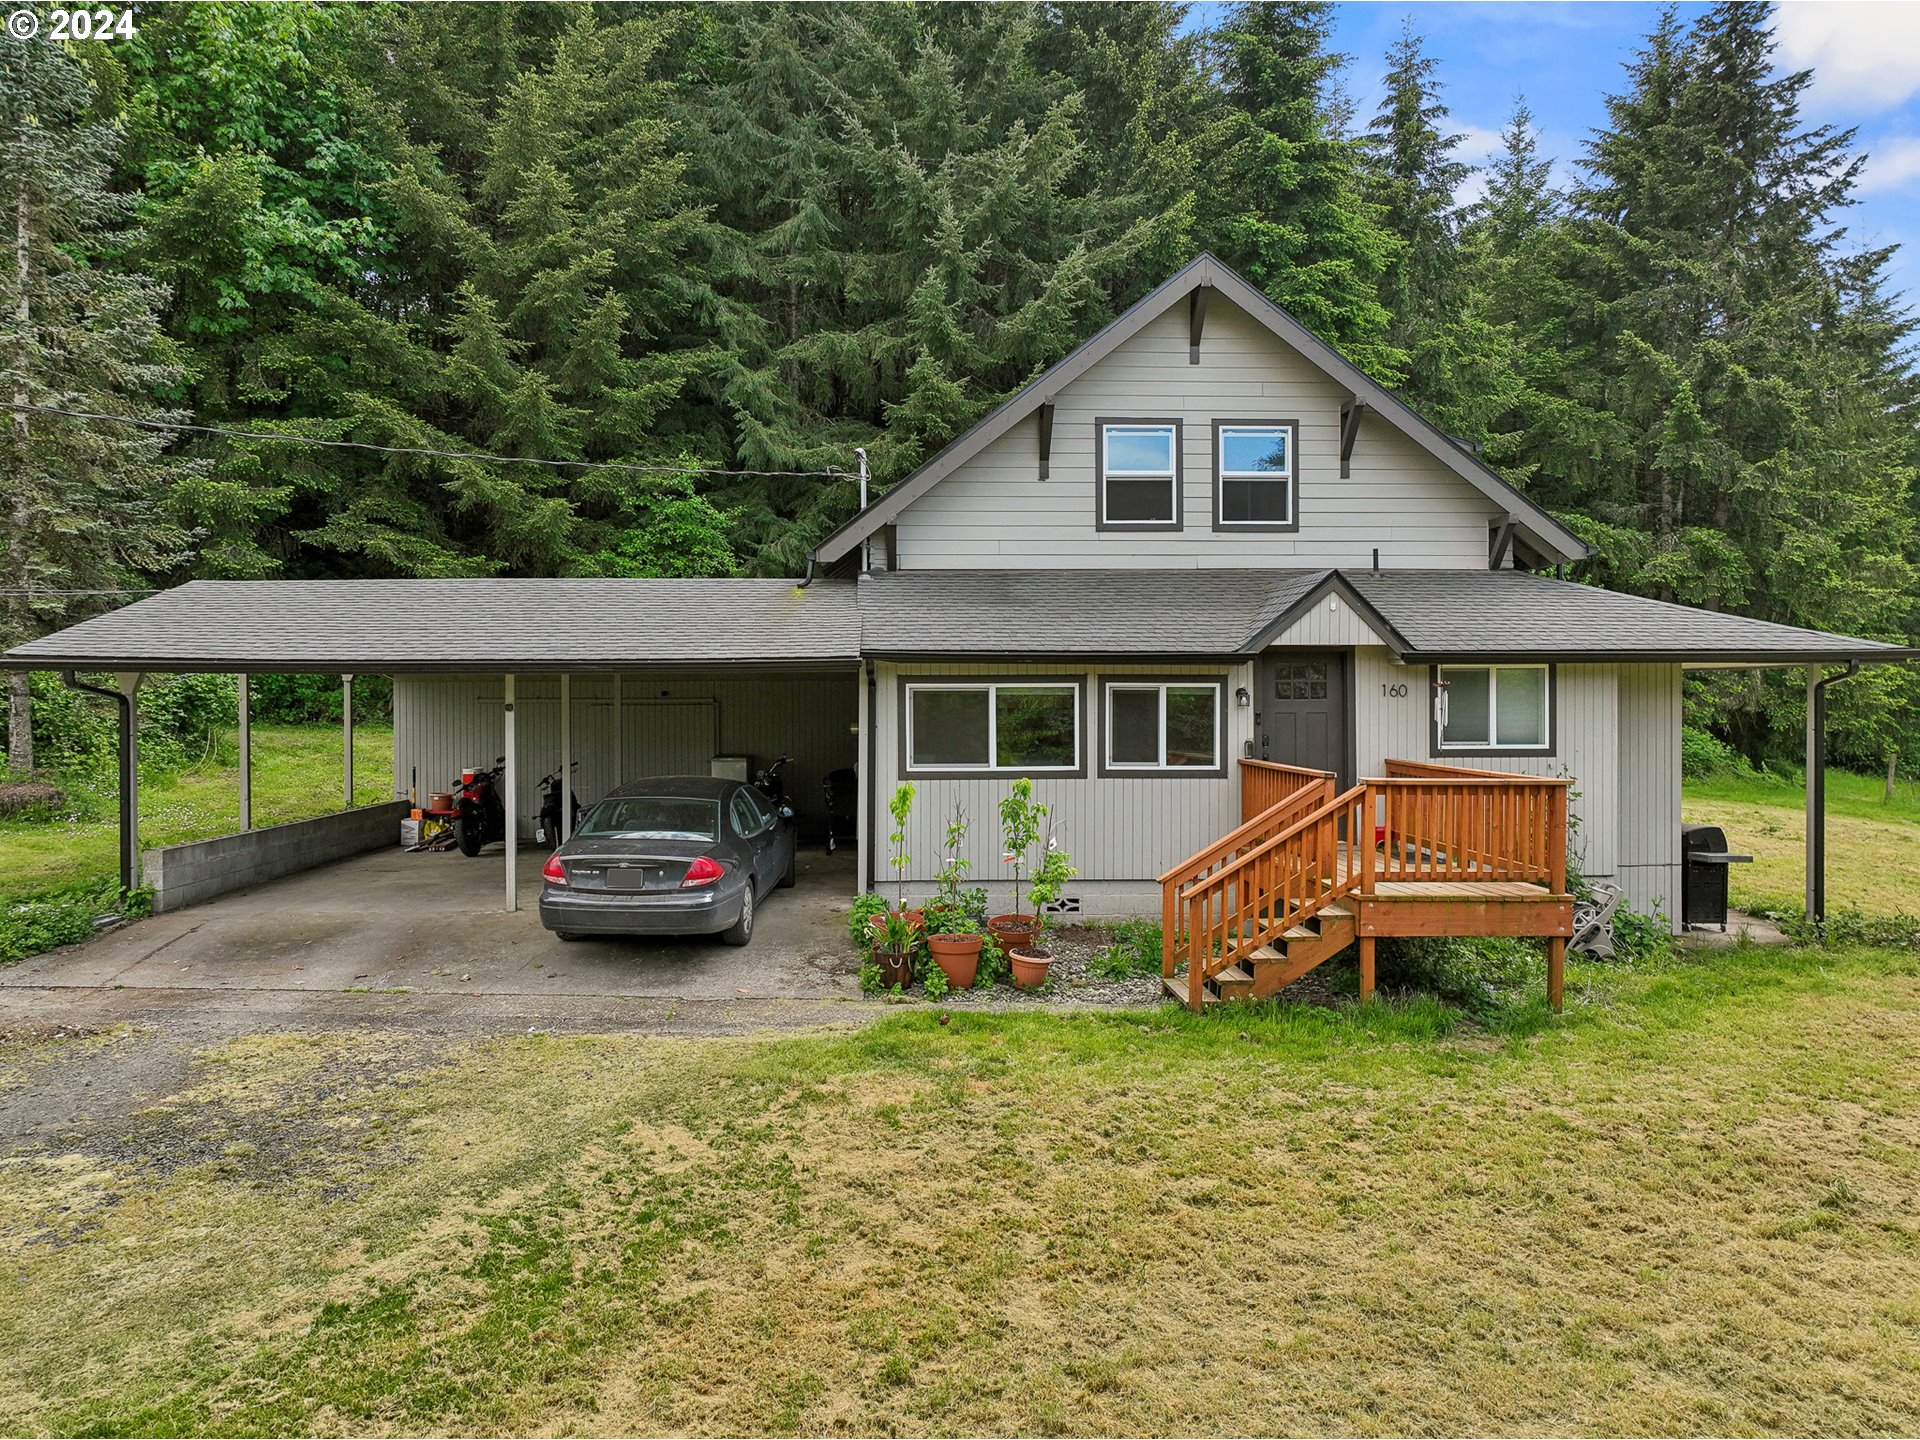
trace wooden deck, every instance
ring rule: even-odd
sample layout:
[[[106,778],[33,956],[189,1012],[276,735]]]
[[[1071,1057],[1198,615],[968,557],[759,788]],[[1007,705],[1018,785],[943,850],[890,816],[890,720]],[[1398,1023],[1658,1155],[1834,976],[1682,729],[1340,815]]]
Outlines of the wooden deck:
[[[1358,945],[1362,999],[1372,994],[1375,940],[1395,936],[1517,936],[1549,939],[1549,1000],[1560,1006],[1565,940],[1572,932],[1572,898],[1566,887],[1566,781],[1390,760],[1387,775],[1335,795],[1332,775],[1243,760],[1243,807],[1265,804],[1230,835],[1163,875],[1163,980],[1167,989],[1190,1007],[1272,994],[1351,945]],[[1348,837],[1371,831],[1374,844],[1353,846]]]

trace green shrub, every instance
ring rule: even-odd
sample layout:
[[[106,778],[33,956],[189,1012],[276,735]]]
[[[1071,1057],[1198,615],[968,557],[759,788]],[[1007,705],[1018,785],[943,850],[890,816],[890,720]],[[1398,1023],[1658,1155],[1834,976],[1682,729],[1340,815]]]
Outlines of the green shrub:
[[[1096,979],[1115,980],[1146,976],[1157,976],[1161,970],[1162,928],[1159,922],[1139,919],[1122,921],[1115,929],[1115,941],[1089,960],[1088,974]]]
[[[1782,931],[1798,943],[1869,947],[1920,952],[1920,916],[1909,914],[1869,915],[1851,908],[1829,914],[1823,927],[1817,932],[1802,911],[1772,914]]]
[[[1689,726],[1683,726],[1681,739],[1683,776],[1687,778],[1702,778],[1717,774],[1748,774],[1753,770],[1749,762],[1724,741],[1704,730]]]
[[[254,719],[263,724],[338,724],[341,717],[341,677],[327,675],[255,675],[250,682],[250,707]],[[388,677],[373,675],[354,678],[354,713],[356,721],[372,721],[390,718],[392,711],[392,683]]]
[[[886,898],[873,892],[867,892],[856,897],[852,903],[848,919],[848,929],[850,941],[858,951],[864,954],[870,952],[874,942],[870,921],[876,916],[884,914],[891,908]]]
[[[151,912],[151,891],[143,888],[127,894],[121,891],[116,881],[106,880],[50,892],[0,906],[0,965],[10,964],[61,945],[78,942],[95,934],[97,917],[115,913],[133,919]]]
[[[1383,988],[1423,990],[1479,1016],[1499,1011],[1526,991],[1544,983],[1545,952],[1532,941],[1501,937],[1454,938],[1403,937],[1380,939],[1376,953],[1376,981]]]

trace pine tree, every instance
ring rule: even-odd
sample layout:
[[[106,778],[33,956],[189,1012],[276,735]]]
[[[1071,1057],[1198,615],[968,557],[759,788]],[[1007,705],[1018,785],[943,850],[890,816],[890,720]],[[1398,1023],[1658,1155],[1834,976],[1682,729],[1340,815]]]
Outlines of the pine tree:
[[[1356,153],[1331,112],[1333,89],[1345,57],[1329,51],[1333,6],[1320,0],[1257,0],[1235,5],[1211,42],[1227,109],[1199,142],[1205,183],[1199,188],[1198,227],[1205,244],[1256,282],[1269,296],[1383,382],[1398,381],[1407,357],[1390,337],[1392,317],[1379,296],[1386,277],[1400,261],[1402,246],[1363,191]]]
[[[1532,112],[1522,96],[1517,101],[1501,134],[1502,148],[1486,167],[1484,193],[1465,215],[1464,239],[1477,258],[1509,259],[1562,212],[1563,198],[1552,183],[1553,160],[1542,155]]]
[[[147,277],[101,265],[100,256],[125,248],[128,203],[108,188],[109,166],[118,142],[113,126],[92,117],[95,89],[61,46],[39,38],[9,41],[0,50],[0,192],[8,223],[9,263],[0,268],[0,388],[13,406],[5,431],[5,524],[8,567],[0,645],[15,645],[102,606],[86,592],[112,591],[172,563],[184,539],[161,513],[175,468],[162,457],[168,440],[160,433],[33,412],[30,405],[142,418],[163,417],[152,396],[181,376],[161,333],[158,313],[166,292]],[[32,769],[31,698],[24,671],[9,675],[8,761],[15,771]]]

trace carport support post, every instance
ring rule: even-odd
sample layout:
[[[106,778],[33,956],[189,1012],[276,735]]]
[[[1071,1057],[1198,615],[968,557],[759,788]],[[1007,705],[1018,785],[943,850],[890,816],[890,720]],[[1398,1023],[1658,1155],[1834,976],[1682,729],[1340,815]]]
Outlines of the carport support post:
[[[252,810],[252,784],[250,730],[250,677],[242,672],[237,678],[239,793],[239,824],[242,832],[253,829]]]
[[[571,699],[570,674],[564,672],[559,679],[559,719],[561,735],[560,764],[560,838],[563,843],[571,837]]]
[[[506,898],[506,909],[510,912],[517,912],[517,826],[518,808],[517,789],[518,769],[515,707],[516,677],[510,673],[503,677],[504,739],[504,779]]]
[[[352,809],[354,805],[353,687],[353,674],[343,674],[342,708],[343,732],[343,809]]]
[[[1805,777],[1805,911],[1809,923],[1817,928],[1823,922],[1824,882],[1824,798],[1822,693],[1819,686],[1820,667],[1808,666],[1806,672],[1807,687]]]

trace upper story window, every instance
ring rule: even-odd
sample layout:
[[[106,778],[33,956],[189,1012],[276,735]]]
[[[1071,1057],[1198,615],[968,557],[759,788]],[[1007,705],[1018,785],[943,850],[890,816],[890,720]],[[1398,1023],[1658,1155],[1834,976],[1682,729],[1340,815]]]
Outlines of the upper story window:
[[[1294,530],[1298,528],[1295,457],[1297,427],[1293,421],[1217,421],[1214,426],[1215,494],[1215,529]]]
[[[1547,664],[1436,667],[1436,750],[1441,753],[1456,751],[1547,753],[1553,745],[1553,673]]]
[[[1180,422],[1173,420],[1101,420],[1097,422],[1099,442],[1099,470],[1097,529],[1179,530],[1180,526]]]
[[[908,682],[904,688],[906,719],[904,746],[907,772],[1077,772],[1081,769],[1080,688],[1077,682],[965,681]]]

